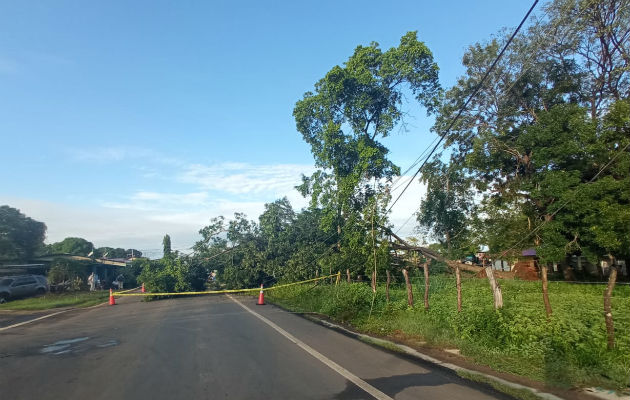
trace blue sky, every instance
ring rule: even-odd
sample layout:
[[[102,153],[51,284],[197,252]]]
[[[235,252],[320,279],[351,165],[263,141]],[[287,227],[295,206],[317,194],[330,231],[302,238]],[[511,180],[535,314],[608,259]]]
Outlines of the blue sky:
[[[488,39],[501,28],[516,26],[531,4],[523,1],[379,2],[319,1],[315,2],[117,1],[3,2],[0,6],[0,128],[3,143],[0,147],[0,204],[8,204],[48,225],[48,241],[56,241],[68,236],[82,236],[100,246],[122,246],[150,250],[159,248],[163,234],[170,233],[175,247],[184,249],[195,243],[197,231],[214,216],[241,210],[256,220],[263,204],[286,194],[297,209],[306,204],[292,188],[299,180],[300,173],[312,172],[312,155],[296,129],[292,114],[294,103],[335,65],[343,63],[357,45],[377,41],[384,49],[394,46],[407,31],[418,30],[418,37],[431,49],[440,68],[440,81],[448,88],[463,71],[460,61],[467,45]],[[398,128],[386,142],[394,162],[405,170],[435,137],[429,131],[432,122],[418,106],[410,102],[407,132]],[[399,227],[416,208],[423,189],[416,183],[395,208],[392,219]],[[414,223],[408,223],[401,232],[411,234]]]

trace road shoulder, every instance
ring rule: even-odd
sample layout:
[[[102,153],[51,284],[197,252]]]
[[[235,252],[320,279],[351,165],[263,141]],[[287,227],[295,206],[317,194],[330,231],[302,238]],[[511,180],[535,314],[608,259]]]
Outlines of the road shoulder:
[[[488,367],[474,363],[462,356],[442,349],[423,347],[414,342],[399,338],[379,337],[358,332],[351,327],[332,320],[327,316],[316,313],[304,313],[296,312],[274,303],[270,303],[274,306],[297,315],[320,325],[379,348],[398,354],[408,359],[428,363],[437,367],[449,370],[461,376],[472,375],[482,378],[476,381],[485,381],[488,386],[494,381],[499,386],[503,385],[515,390],[524,390],[541,399],[550,400],[560,400],[564,399],[579,400],[630,400],[630,397],[612,394],[608,391],[600,393],[592,390],[587,391],[575,389],[566,390],[548,387],[541,383],[522,377],[507,373],[495,371]]]

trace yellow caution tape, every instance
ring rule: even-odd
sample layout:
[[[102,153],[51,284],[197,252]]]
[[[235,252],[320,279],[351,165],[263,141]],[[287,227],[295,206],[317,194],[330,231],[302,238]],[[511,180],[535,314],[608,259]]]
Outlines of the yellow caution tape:
[[[113,296],[165,296],[188,295],[220,294],[225,293],[243,293],[260,291],[261,288],[240,289],[223,290],[209,291],[187,292],[152,293],[148,292],[144,293],[128,293],[137,288],[119,292],[114,292]],[[286,287],[301,284],[320,280],[336,276],[338,274],[331,274],[333,275],[323,276],[302,281],[279,285],[262,289],[263,290],[272,290]]]
[[[136,290],[140,289],[140,287],[136,287],[134,288],[118,292],[114,292],[117,294],[120,293],[122,294]]]

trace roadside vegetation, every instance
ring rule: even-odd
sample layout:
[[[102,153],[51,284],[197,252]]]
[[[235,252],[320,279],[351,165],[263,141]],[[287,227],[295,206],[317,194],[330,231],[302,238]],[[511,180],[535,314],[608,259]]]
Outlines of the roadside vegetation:
[[[239,289],[301,280],[342,272],[344,282],[371,280],[373,289],[366,283],[319,284],[272,291],[270,299],[293,309],[323,313],[366,332],[420,339],[434,346],[456,347],[475,361],[555,385],[596,385],[619,388],[629,385],[628,287],[615,287],[616,280],[629,280],[619,260],[630,264],[630,8],[626,1],[553,0],[512,39],[507,30],[468,48],[462,56],[463,73],[450,89],[440,86],[438,65],[417,32],[406,32],[395,47],[383,50],[377,42],[357,46],[344,63],[334,66],[297,101],[293,113],[297,130],[311,150],[316,170],[296,187],[310,205],[296,212],[286,197],[269,203],[256,221],[237,211],[233,217],[214,216],[200,232],[191,254],[172,252],[169,235],[164,236],[162,260],[133,260],[126,281],[144,283],[149,292],[184,292],[214,288]],[[542,308],[543,283],[502,280],[503,301],[497,288],[492,294],[485,279],[464,279],[462,311],[457,312],[454,276],[435,260],[462,260],[484,249],[491,259],[513,265],[526,250],[535,250],[532,276],[547,281],[547,270],[560,269],[551,279],[588,280],[584,267],[579,273],[572,268],[573,259],[589,261],[598,280],[609,279],[606,297],[603,287],[549,282],[549,307]],[[0,258],[25,261],[36,254],[44,252],[45,226],[4,205],[0,209]],[[434,117],[435,146],[426,149],[405,172],[391,160],[385,138],[410,126],[409,110],[418,108]],[[430,308],[411,307],[401,286],[393,288],[388,302],[376,278],[411,273],[423,264],[430,275]],[[389,214],[412,179],[418,178],[426,185],[426,195],[410,207],[407,222],[416,220],[416,233],[401,250]],[[91,243],[79,238],[70,238],[47,249],[105,256],[120,249],[91,250]],[[59,261],[50,271],[54,279],[84,285],[85,273]],[[414,287],[422,283],[422,277],[415,277]]]
[[[541,297],[541,282],[502,280],[505,306],[499,312],[493,308],[491,290],[486,281],[472,278],[464,279],[462,292],[464,300],[462,310],[458,314],[454,278],[446,275],[435,275],[430,278],[429,310],[425,310],[421,303],[408,307],[406,291],[402,284],[394,284],[390,290],[390,302],[386,299],[384,285],[380,284],[375,295],[367,283],[314,284],[295,286],[268,291],[265,298],[293,311],[321,313],[339,322],[348,324],[360,332],[384,336],[412,344],[424,341],[426,346],[441,348],[458,348],[462,355],[498,371],[509,372],[560,387],[595,386],[621,390],[627,387],[630,374],[630,300],[630,286],[616,287],[613,296],[613,314],[618,334],[616,349],[608,350],[602,308],[603,285],[590,285],[553,282],[549,294],[555,313],[547,320]],[[421,298],[424,285],[424,277],[413,277],[414,296]]]
[[[74,307],[80,308],[93,306],[107,301],[109,295],[109,291],[96,291],[94,292],[79,292],[57,293],[51,293],[41,296],[15,300],[0,305],[0,310],[20,310],[24,311],[39,310],[45,310],[57,308]]]

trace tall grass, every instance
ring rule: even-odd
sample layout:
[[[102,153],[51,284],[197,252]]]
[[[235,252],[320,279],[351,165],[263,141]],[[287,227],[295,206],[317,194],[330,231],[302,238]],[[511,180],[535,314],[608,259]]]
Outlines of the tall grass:
[[[318,312],[352,325],[363,332],[394,336],[423,341],[432,346],[458,347],[463,355],[498,370],[517,374],[561,387],[584,386],[599,386],[615,389],[627,388],[630,371],[630,287],[618,285],[613,294],[613,316],[615,321],[616,349],[608,350],[606,346],[606,333],[603,312],[603,285],[581,285],[557,282],[550,282],[549,294],[554,314],[547,320],[543,304],[541,282],[503,280],[504,309],[494,311],[491,290],[486,280],[470,278],[463,281],[463,311],[457,313],[455,279],[445,275],[435,275],[430,278],[430,309],[426,312],[423,307],[424,281],[422,277],[414,277],[413,282],[416,304],[414,308],[408,308],[406,294],[402,284],[393,285],[390,291],[391,301],[387,302],[384,285],[380,285],[374,298],[369,284],[359,283],[333,285],[297,286],[269,291],[268,298],[272,301],[297,311]]]
[[[87,307],[102,303],[107,300],[110,292],[104,291],[98,291],[96,292],[76,292],[57,294],[51,293],[41,296],[11,301],[0,305],[0,310],[43,310],[64,307]]]

